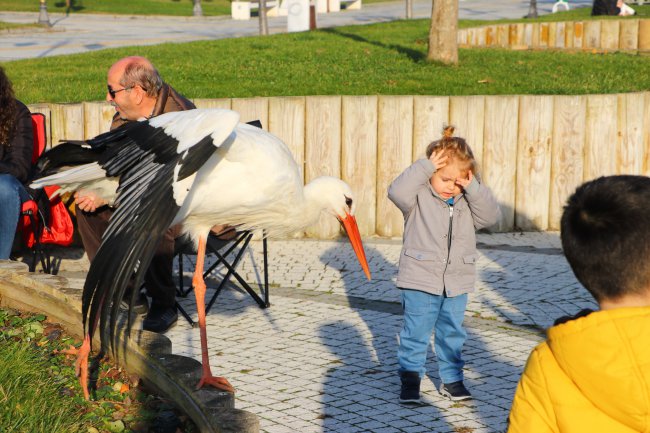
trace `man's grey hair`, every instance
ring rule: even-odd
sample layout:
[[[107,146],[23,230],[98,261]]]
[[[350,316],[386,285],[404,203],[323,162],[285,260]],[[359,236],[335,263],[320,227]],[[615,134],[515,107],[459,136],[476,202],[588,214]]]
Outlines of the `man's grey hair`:
[[[149,62],[133,61],[126,66],[124,73],[119,83],[125,87],[136,85],[140,86],[146,93],[149,97],[157,97],[163,84],[163,81],[157,69]]]

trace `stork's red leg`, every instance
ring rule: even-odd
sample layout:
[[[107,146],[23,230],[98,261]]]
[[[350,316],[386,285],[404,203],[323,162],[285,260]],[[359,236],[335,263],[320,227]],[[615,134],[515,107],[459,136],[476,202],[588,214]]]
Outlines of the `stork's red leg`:
[[[205,307],[205,300],[206,286],[203,278],[204,260],[206,248],[206,238],[200,238],[198,248],[196,266],[192,281],[195,294],[198,313],[198,321],[200,330],[202,361],[202,376],[196,388],[199,389],[204,385],[210,385],[218,389],[234,393],[235,390],[225,377],[214,377],[211,372],[207,347],[207,337]]]
[[[89,401],[88,380],[88,360],[90,352],[90,339],[89,335],[86,335],[82,344],[78,349],[73,346],[68,349],[60,352],[65,354],[77,356],[75,367],[76,371],[76,375],[80,378],[80,382],[85,399]]]

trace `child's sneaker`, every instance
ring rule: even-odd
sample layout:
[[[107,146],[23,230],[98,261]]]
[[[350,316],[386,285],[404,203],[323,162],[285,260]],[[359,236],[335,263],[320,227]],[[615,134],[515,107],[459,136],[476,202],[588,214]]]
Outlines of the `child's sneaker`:
[[[463,381],[459,381],[446,384],[441,384],[439,392],[442,395],[454,401],[458,401],[465,400],[473,398],[470,393],[464,385]]]
[[[405,371],[400,373],[401,385],[401,389],[399,401],[401,403],[421,404],[420,395],[420,377],[418,372]]]

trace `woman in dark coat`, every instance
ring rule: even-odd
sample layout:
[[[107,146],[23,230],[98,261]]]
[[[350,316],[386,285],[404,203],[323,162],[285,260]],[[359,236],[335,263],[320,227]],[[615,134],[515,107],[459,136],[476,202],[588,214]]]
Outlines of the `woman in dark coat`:
[[[20,214],[22,202],[29,198],[24,185],[29,179],[31,168],[31,160],[33,145],[33,132],[30,112],[26,106],[15,98],[11,83],[4,70],[0,66],[0,259],[8,259],[10,254]]]

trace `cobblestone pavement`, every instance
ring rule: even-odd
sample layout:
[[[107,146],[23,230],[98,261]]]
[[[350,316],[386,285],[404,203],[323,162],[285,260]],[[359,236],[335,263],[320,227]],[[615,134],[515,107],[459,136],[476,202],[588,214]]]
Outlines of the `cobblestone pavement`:
[[[466,319],[469,337],[464,350],[466,383],[475,397],[472,402],[453,403],[441,397],[436,390],[439,383],[434,355],[430,353],[428,367],[429,377],[423,381],[423,395],[427,404],[419,407],[402,406],[397,401],[399,386],[396,359],[397,337],[401,324],[399,294],[394,284],[401,241],[385,239],[369,239],[364,242],[374,280],[366,281],[347,242],[303,240],[269,241],[271,308],[262,309],[242,290],[232,286],[221,293],[207,318],[210,355],[214,373],[226,376],[237,389],[236,407],[256,413],[260,417],[262,431],[275,433],[288,432],[451,432],[476,433],[504,431],[513,393],[530,350],[542,339],[543,331],[558,317],[596,306],[577,282],[562,254],[557,233],[510,233],[506,234],[479,234],[478,290],[470,297]],[[173,352],[200,360],[199,333],[180,317],[178,325],[166,334],[173,340]],[[261,243],[253,242],[253,251],[246,255],[241,265],[242,274],[249,282],[261,279]],[[190,296],[180,302],[196,319],[194,299]]]
[[[5,61],[86,52],[115,47],[151,45],[169,42],[184,42],[259,35],[259,25],[257,19],[245,21],[235,21],[226,16],[214,17],[125,16],[82,14],[54,14],[48,14],[52,25],[50,32],[37,29],[0,33],[0,61]],[[391,21],[405,18],[405,3],[401,1],[390,1],[385,3],[363,5],[361,10],[352,10],[318,15],[318,28]],[[495,0],[491,1],[459,0],[459,17],[463,19],[475,19],[486,20],[504,18],[520,18],[528,12],[529,0]],[[0,21],[20,23],[35,23],[38,19],[38,3],[34,1],[35,11],[31,13],[0,12]],[[413,0],[413,16],[418,19],[431,17],[431,0]],[[269,33],[287,32],[287,17],[268,17]],[[554,0],[537,0],[537,7],[540,14],[550,13]],[[571,7],[590,6],[592,0],[571,0]]]
[[[269,242],[270,308],[260,309],[248,294],[233,284],[220,294],[207,318],[211,365],[215,374],[226,376],[237,389],[236,407],[251,411],[260,417],[262,431],[271,433],[352,432],[416,432],[495,433],[504,431],[513,393],[529,352],[543,337],[543,331],[558,317],[597,306],[576,280],[561,252],[558,233],[540,233],[478,234],[479,257],[477,291],[471,295],[466,316],[468,339],[464,349],[466,383],[475,398],[470,402],[453,403],[441,397],[436,390],[439,383],[434,353],[429,353],[428,376],[421,385],[426,405],[415,407],[402,406],[397,402],[399,387],[396,359],[397,338],[401,325],[399,293],[394,284],[401,245],[400,239],[366,239],[364,243],[373,278],[370,282],[365,279],[347,241],[290,240]],[[178,324],[165,334],[172,340],[174,353],[200,359],[199,332],[180,316]],[[87,259],[80,250],[66,249],[56,255],[68,255],[60,264],[61,274],[69,278],[71,286],[81,286],[88,267]],[[262,280],[261,242],[253,241],[240,266],[241,275],[250,283]],[[191,295],[179,301],[196,321],[195,301]],[[223,271],[219,268],[207,280],[209,298]],[[189,282],[193,261],[186,256],[184,278]]]

